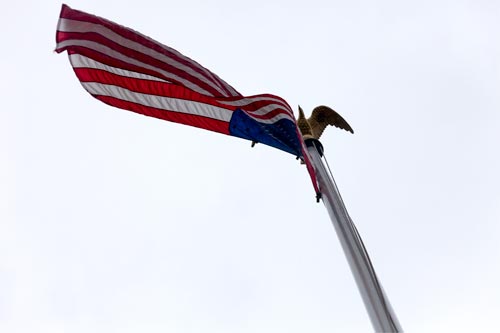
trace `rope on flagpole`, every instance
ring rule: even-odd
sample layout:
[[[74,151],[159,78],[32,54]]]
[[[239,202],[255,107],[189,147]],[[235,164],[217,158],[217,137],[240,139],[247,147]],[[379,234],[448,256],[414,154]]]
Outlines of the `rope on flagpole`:
[[[341,196],[326,158],[324,158],[327,168],[321,159],[324,155],[323,147],[318,139],[306,139],[306,144],[319,181],[321,197],[333,224],[347,260],[352,272],[370,319],[373,327],[376,332],[402,332],[402,329],[385,293],[379,281],[365,246],[357,229],[349,215]]]

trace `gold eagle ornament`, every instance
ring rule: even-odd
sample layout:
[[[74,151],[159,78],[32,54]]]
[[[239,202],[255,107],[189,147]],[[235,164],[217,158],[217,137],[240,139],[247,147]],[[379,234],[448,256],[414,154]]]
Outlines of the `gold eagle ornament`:
[[[349,132],[354,133],[354,131],[344,118],[328,106],[321,105],[314,108],[310,117],[306,118],[301,107],[299,105],[299,115],[297,119],[297,124],[304,140],[307,139],[319,139],[327,126],[331,125]],[[251,147],[254,147],[257,141],[252,141]]]
[[[341,117],[337,112],[330,108],[322,105],[314,108],[309,118],[306,118],[302,109],[299,105],[299,115],[297,121],[298,126],[304,139],[319,139],[327,126],[330,125],[343,129],[349,132],[354,133],[351,127],[344,118]]]

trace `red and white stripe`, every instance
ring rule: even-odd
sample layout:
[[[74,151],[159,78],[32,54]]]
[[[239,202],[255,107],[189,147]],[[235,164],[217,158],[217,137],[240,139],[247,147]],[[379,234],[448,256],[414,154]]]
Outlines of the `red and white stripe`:
[[[240,108],[257,121],[270,124],[282,119],[293,119],[293,112],[286,102],[277,96],[267,95],[244,97],[223,80],[196,62],[173,49],[137,32],[104,19],[82,12],[74,10],[63,4],[57,32],[57,52],[68,50],[72,64],[79,77],[86,76],[87,81],[92,76],[96,84],[92,85],[92,90],[86,89],[95,97],[108,95],[111,89],[105,85],[116,84],[121,85],[120,93],[113,101],[127,95],[126,101],[156,108],[159,104],[168,111],[179,112],[177,106],[183,104],[174,99],[168,99],[168,95],[163,98],[156,96],[145,98],[147,94],[144,90],[140,96],[131,92],[125,93],[124,89],[130,89],[130,86],[139,87],[141,82],[126,83],[130,80],[134,81],[151,80],[186,88],[200,95],[218,98],[207,105],[207,112],[200,112],[200,108],[181,108],[185,113],[226,121],[228,112]],[[211,104],[228,108],[225,112],[215,112]],[[83,73],[90,70],[101,71],[97,74],[90,75]],[[110,83],[105,73],[110,73],[114,78]],[[152,103],[145,105],[146,100]],[[123,79],[117,81],[118,76]]]
[[[229,134],[228,125],[235,107],[227,106],[217,102],[211,97],[196,93],[189,89],[147,74],[139,73],[106,65],[79,54],[70,54],[69,58],[74,70],[82,85],[91,95],[104,102],[113,106],[129,110],[149,116],[194,126],[227,134]]]
[[[155,41],[135,31],[98,17],[71,9],[67,6],[63,5],[57,31],[57,51],[71,47],[82,47],[102,53],[140,68],[157,72],[160,77],[167,75],[181,79],[180,83],[191,82],[194,91],[212,96],[221,96],[225,97],[236,96],[241,96],[235,89],[202,66],[171,48]]]

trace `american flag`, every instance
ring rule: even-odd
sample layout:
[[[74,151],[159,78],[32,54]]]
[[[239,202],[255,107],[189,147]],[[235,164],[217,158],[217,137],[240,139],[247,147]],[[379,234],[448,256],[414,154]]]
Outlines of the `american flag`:
[[[319,193],[313,168],[291,108],[285,100],[277,96],[266,94],[245,97],[218,76],[191,59],[175,50],[133,30],[110,21],[72,8],[63,3],[57,28],[56,39],[56,53],[67,51],[72,66],[83,87],[94,97],[109,105],[148,116],[197,127],[266,144],[300,157],[305,161],[315,189]]]

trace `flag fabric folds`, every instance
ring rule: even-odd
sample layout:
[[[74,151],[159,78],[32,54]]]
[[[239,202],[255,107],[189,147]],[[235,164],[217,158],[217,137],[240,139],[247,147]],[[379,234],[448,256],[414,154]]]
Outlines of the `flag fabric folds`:
[[[209,130],[265,144],[300,157],[305,161],[315,189],[319,193],[313,168],[291,108],[285,100],[277,96],[265,94],[244,97],[230,85],[216,75],[193,60],[175,50],[133,30],[110,21],[69,7],[63,3],[57,28],[56,39],[56,53],[67,51],[70,61],[76,75],[82,85],[92,96],[109,105],[148,116]]]

